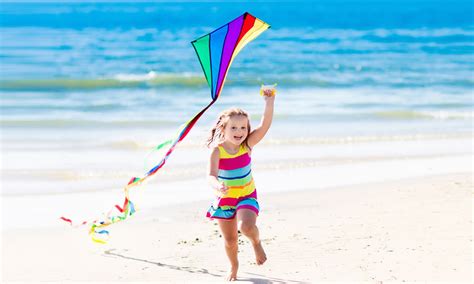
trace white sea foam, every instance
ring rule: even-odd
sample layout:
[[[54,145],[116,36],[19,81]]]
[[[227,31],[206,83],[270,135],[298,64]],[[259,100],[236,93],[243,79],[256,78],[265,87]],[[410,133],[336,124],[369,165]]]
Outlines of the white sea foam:
[[[114,76],[114,78],[120,81],[144,81],[151,80],[155,78],[157,78],[157,73],[153,71],[151,71],[145,74],[118,74]]]

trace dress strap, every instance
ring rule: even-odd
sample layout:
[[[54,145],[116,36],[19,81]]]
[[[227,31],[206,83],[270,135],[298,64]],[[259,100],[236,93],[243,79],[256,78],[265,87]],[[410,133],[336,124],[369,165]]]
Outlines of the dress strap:
[[[236,154],[231,154],[226,151],[223,146],[219,145],[218,147],[220,156],[220,158],[231,158],[239,156],[247,152],[247,148],[242,144],[241,143],[239,150]]]

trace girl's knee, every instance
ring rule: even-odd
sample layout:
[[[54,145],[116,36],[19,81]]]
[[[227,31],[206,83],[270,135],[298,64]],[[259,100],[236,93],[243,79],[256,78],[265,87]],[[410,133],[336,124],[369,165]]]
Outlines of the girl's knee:
[[[256,225],[252,223],[248,223],[242,222],[240,225],[240,230],[242,234],[247,235],[251,234],[256,229]]]

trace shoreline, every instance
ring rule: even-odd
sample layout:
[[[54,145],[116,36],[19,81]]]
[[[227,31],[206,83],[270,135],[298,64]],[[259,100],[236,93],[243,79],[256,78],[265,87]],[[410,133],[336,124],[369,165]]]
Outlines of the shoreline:
[[[393,181],[334,187],[323,190],[308,190],[288,192],[259,192],[263,210],[258,221],[269,262],[259,268],[254,263],[251,246],[245,238],[240,237],[241,280],[256,283],[266,283],[270,281],[290,283],[306,283],[316,281],[448,281],[467,282],[471,279],[472,217],[472,172],[410,178]],[[111,227],[111,241],[105,246],[95,244],[89,239],[85,228],[18,229],[2,232],[4,281],[59,281],[63,282],[102,281],[114,282],[131,281],[179,281],[212,282],[221,281],[226,272],[226,260],[216,225],[204,217],[207,201],[157,207],[147,213]],[[41,261],[48,252],[48,262]],[[24,270],[31,271],[25,276]],[[84,268],[76,269],[77,264]]]
[[[271,137],[258,146],[258,150],[253,155],[256,161],[255,165],[258,171],[275,169],[275,164],[281,164],[278,169],[309,167],[316,167],[349,163],[445,157],[457,155],[472,155],[471,145],[474,137],[472,132],[453,135],[389,136],[379,140],[372,140],[372,136],[348,137],[341,140],[333,137],[331,142],[325,143],[326,139],[314,138],[303,138],[295,140],[275,140]],[[16,186],[11,186],[7,183],[22,180],[32,180],[37,183],[53,181],[52,185],[68,183],[67,188],[76,187],[89,188],[88,183],[93,183],[99,180],[109,180],[115,183],[114,187],[99,185],[99,188],[107,190],[122,186],[133,176],[138,176],[150,168],[158,155],[153,156],[150,151],[141,150],[110,149],[106,150],[90,148],[88,152],[44,149],[40,152],[21,149],[4,152],[4,162],[1,168],[3,182],[7,190],[2,191],[2,196],[32,194],[36,192],[23,192]],[[208,149],[185,140],[169,160],[157,179],[161,182],[175,181],[177,176],[183,179],[195,179],[204,174],[203,168],[208,160]],[[51,193],[70,193],[70,189]],[[32,159],[38,159],[38,163],[27,163]],[[103,161],[97,161],[97,155],[102,155]],[[63,160],[64,156],[68,158],[67,164]],[[7,188],[16,188],[10,192]],[[5,144],[2,149],[7,149]],[[273,154],[276,150],[278,155]]]
[[[323,190],[327,188],[385,181],[389,182],[400,179],[472,171],[472,137],[446,140],[398,141],[313,146],[309,145],[262,145],[252,156],[255,179],[259,194],[285,191],[290,192],[304,189]],[[4,214],[2,222],[2,232],[12,228],[45,227],[59,227],[58,216],[65,216],[77,222],[85,220],[94,220],[123,202],[123,191],[124,181],[135,175],[131,172],[123,172],[119,175],[116,169],[133,168],[132,164],[118,163],[122,156],[108,160],[105,153],[96,153],[103,156],[105,169],[101,171],[95,170],[99,165],[89,168],[80,165],[89,163],[78,153],[68,153],[69,165],[62,169],[52,169],[53,177],[36,173],[36,177],[2,179],[2,206]],[[133,189],[130,196],[138,211],[149,212],[155,208],[168,204],[177,204],[203,200],[212,200],[212,193],[207,184],[205,177],[205,170],[208,153],[204,148],[196,149],[184,148],[177,151],[160,173],[150,181],[139,187]],[[64,156],[50,156],[50,165],[54,167],[54,160],[64,160]],[[54,172],[57,170],[66,171],[61,174]],[[31,216],[36,216],[36,221],[32,222]],[[74,175],[83,176],[78,180]],[[43,174],[47,169],[38,172]]]

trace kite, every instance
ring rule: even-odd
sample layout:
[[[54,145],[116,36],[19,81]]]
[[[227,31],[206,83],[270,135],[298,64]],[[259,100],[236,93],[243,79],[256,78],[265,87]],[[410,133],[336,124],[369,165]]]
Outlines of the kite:
[[[93,241],[100,243],[106,243],[109,236],[109,232],[103,228],[115,223],[125,220],[136,212],[134,204],[129,197],[129,191],[133,187],[141,184],[156,173],[159,169],[163,167],[166,161],[175,148],[177,144],[183,140],[206,110],[210,108],[218,99],[224,85],[228,71],[233,61],[242,48],[271,26],[247,12],[210,33],[199,38],[191,42],[197,55],[204,73],[207,82],[211,90],[211,102],[192,118],[180,126],[175,137],[164,142],[155,147],[154,150],[166,151],[161,160],[142,177],[132,177],[124,189],[125,198],[122,206],[115,205],[115,209],[120,213],[112,215],[112,211],[107,214],[104,220],[85,221],[79,224],[79,226],[89,224],[91,225],[89,233]],[[73,225],[72,219],[64,217],[59,218]]]

